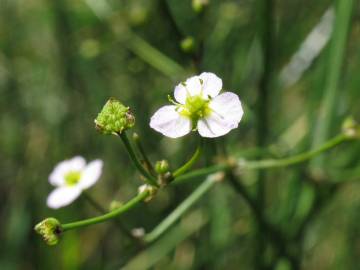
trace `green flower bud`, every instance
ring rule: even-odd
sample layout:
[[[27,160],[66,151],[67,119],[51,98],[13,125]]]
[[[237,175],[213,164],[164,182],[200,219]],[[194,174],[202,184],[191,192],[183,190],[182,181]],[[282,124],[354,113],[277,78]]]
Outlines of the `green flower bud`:
[[[209,1],[207,0],[192,0],[192,7],[195,12],[200,13],[202,12],[205,6],[209,4]]]
[[[155,165],[155,171],[159,174],[164,174],[168,172],[169,170],[169,163],[165,160],[160,160],[162,161],[157,161]]]
[[[180,46],[183,52],[189,53],[194,51],[195,47],[195,43],[194,38],[189,36],[185,38],[181,41]]]
[[[130,113],[130,108],[125,106],[119,101],[111,97],[104,106],[101,112],[100,112],[95,120],[96,129],[104,134],[113,134],[117,135],[122,133],[125,130],[130,128],[134,126],[135,122],[135,117]]]
[[[138,188],[138,192],[139,194],[144,192],[148,192],[149,195],[143,200],[146,202],[148,202],[153,199],[156,194],[158,189],[156,187],[146,184],[143,185]]]
[[[59,242],[60,236],[62,232],[62,228],[61,224],[57,219],[53,218],[47,218],[35,226],[34,230],[39,234],[41,235],[46,244],[51,245],[49,246],[55,245]]]
[[[114,201],[111,202],[109,208],[110,212],[111,211],[115,210],[123,206],[123,203],[119,201],[114,200]]]
[[[342,125],[342,130],[345,135],[350,139],[360,138],[360,128],[359,124],[351,117],[347,117],[349,118],[346,118]]]

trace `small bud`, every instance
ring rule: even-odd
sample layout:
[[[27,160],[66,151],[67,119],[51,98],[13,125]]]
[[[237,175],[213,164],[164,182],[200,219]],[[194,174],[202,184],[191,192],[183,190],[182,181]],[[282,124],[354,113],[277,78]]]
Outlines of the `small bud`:
[[[194,51],[195,47],[195,42],[193,37],[190,36],[185,38],[181,41],[180,46],[180,47],[183,52],[190,53]]]
[[[39,234],[41,235],[46,244],[51,245],[49,246],[56,245],[59,241],[59,239],[62,232],[62,228],[61,224],[57,219],[53,218],[47,218],[35,226],[34,230]]]
[[[360,138],[360,127],[358,123],[351,117],[347,117],[349,118],[346,118],[342,125],[342,130],[343,132],[349,139]]]
[[[143,228],[135,228],[131,230],[131,234],[135,237],[138,238],[142,238],[145,234],[145,229]]]
[[[141,185],[138,189],[139,194],[140,193],[147,192],[149,193],[148,197],[146,197],[144,201],[147,202],[151,200],[155,196],[157,192],[157,188],[153,186],[147,184],[143,184],[145,185]]]
[[[165,160],[160,160],[162,161],[157,161],[155,165],[155,171],[159,174],[164,174],[168,172],[169,170],[169,163]]]
[[[115,210],[123,206],[123,203],[119,201],[114,200],[114,201],[111,202],[109,208],[110,212],[111,211]]]
[[[129,107],[125,107],[121,102],[111,97],[104,106],[101,112],[100,112],[95,120],[96,129],[104,134],[121,134],[125,130],[130,128],[134,126],[135,122],[135,117],[131,113]]]
[[[197,13],[201,13],[205,7],[209,4],[209,1],[207,0],[192,0],[192,6],[193,10]]]

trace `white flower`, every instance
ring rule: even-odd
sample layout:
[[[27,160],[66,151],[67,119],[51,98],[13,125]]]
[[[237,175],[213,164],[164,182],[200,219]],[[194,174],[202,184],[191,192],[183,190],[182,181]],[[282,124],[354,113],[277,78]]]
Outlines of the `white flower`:
[[[210,138],[222,136],[226,134],[231,130],[237,127],[243,115],[243,110],[238,96],[234,93],[230,92],[226,92],[219,94],[222,89],[222,80],[213,73],[205,72],[198,76],[194,76],[188,79],[183,83],[178,84],[175,88],[174,93],[175,101],[169,100],[175,105],[169,105],[161,107],[152,117],[150,123],[150,127],[168,137],[177,138],[185,135],[191,132],[191,130],[197,130],[202,137],[210,137]]]
[[[91,162],[87,164],[84,158],[79,156],[74,157],[74,158],[60,162],[53,170],[49,177],[49,182],[57,188],[48,195],[47,202],[48,207],[56,209],[67,205],[74,201],[80,195],[82,191],[90,187],[96,183],[100,176],[102,171],[103,162],[98,159]]]

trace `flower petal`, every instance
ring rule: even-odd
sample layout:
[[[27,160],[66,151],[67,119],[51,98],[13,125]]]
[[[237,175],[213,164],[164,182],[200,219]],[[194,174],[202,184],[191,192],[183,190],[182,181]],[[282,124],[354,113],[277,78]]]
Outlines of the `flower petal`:
[[[192,128],[192,124],[190,119],[184,116],[180,115],[178,111],[176,111],[177,106],[171,105],[161,107],[157,112],[156,110],[155,114],[151,117],[150,123],[150,127],[161,133],[167,137],[176,138],[183,136],[189,133]]]
[[[199,95],[201,92],[202,87],[199,76],[194,76],[186,80],[185,85],[188,92],[191,96]]]
[[[209,96],[213,98],[217,96],[218,95],[222,88],[222,80],[217,76],[213,73],[207,72],[202,72],[199,77],[202,81],[203,96],[207,98]]]
[[[52,185],[56,186],[60,186],[64,185],[65,181],[64,177],[68,172],[73,171],[82,171],[85,166],[86,163],[84,158],[80,156],[77,156],[71,159],[65,160],[59,163],[54,169],[49,176],[49,181]]]
[[[216,97],[210,101],[209,106],[213,112],[210,116],[199,120],[197,125],[200,135],[204,137],[217,137],[222,136],[226,134],[231,130],[238,127],[238,125],[243,115],[243,111],[240,100],[236,94],[230,92],[226,92]]]
[[[174,90],[174,94],[175,100],[181,104],[185,104],[187,96],[187,91],[183,83],[181,83],[177,85]]]
[[[102,172],[103,162],[103,161],[98,159],[93,161],[92,161],[87,165],[83,171],[80,179],[77,185],[78,187],[82,189],[86,189],[90,187],[96,183],[100,177]]]
[[[71,171],[82,171],[84,168],[86,164],[86,162],[84,158],[80,156],[77,156],[69,160],[69,167]]]
[[[71,187],[67,186],[65,187],[61,187],[57,188],[51,192],[47,199],[47,206],[51,208],[56,209],[63,207],[70,204],[71,203],[81,194],[81,190],[79,187],[75,186]]]

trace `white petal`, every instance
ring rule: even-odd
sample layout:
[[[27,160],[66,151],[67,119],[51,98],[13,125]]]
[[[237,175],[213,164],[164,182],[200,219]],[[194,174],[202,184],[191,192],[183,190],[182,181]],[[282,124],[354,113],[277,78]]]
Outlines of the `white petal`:
[[[69,160],[69,166],[71,171],[82,171],[84,168],[86,164],[86,162],[84,158],[80,156],[77,156]]]
[[[81,177],[77,185],[79,187],[82,189],[86,189],[90,187],[96,183],[100,177],[102,172],[103,163],[102,160],[97,159],[91,162],[86,166],[81,175]]]
[[[189,133],[192,127],[191,120],[188,118],[179,114],[176,110],[176,106],[172,105],[168,105],[170,106],[165,106],[160,108],[151,118],[150,123],[150,127],[161,133],[167,137],[176,138],[183,136]]]
[[[197,76],[194,76],[186,80],[185,85],[186,88],[188,92],[191,96],[199,95],[201,92],[202,86],[200,80],[201,79]]]
[[[226,92],[216,97],[209,103],[209,107],[213,110],[213,113],[209,116],[203,119],[199,119],[197,127],[199,132],[201,136],[206,137],[217,137],[222,136],[226,134],[231,130],[238,127],[238,125],[243,115],[243,111],[240,100],[236,94],[230,92]]]
[[[191,95],[189,96],[199,95],[201,92],[202,87],[199,76],[193,76],[185,81],[184,83],[181,83],[176,86],[174,90],[174,94],[175,100],[181,104],[185,104],[187,96]]]
[[[74,157],[74,158],[60,162],[54,169],[49,176],[49,181],[52,185],[57,186],[61,186],[65,184],[65,180],[64,178],[67,173],[71,171],[82,171],[85,166],[86,163],[84,158],[80,156],[79,156]]]
[[[52,185],[56,186],[60,186],[64,184],[65,182],[64,176],[68,171],[68,162],[67,160],[59,163],[54,169],[49,176],[49,181]]]
[[[187,96],[187,91],[182,82],[175,87],[174,94],[175,100],[181,104],[185,104],[185,103]]]
[[[76,199],[81,193],[81,189],[76,186],[72,186],[74,187],[61,187],[57,188],[51,192],[47,199],[47,205],[48,207],[56,209],[68,205]]]
[[[222,89],[222,80],[217,76],[213,73],[208,72],[204,72],[198,77],[202,80],[203,92],[203,96],[207,97],[209,96],[213,98],[217,96]]]

